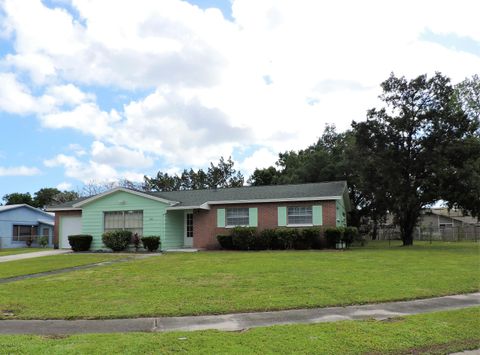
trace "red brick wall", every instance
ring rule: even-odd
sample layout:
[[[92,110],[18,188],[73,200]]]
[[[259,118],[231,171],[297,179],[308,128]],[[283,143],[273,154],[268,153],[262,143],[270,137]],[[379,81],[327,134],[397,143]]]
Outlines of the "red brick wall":
[[[56,211],[55,214],[55,218],[54,235],[54,239],[53,241],[54,245],[59,245],[59,228],[60,224],[59,222],[60,216],[80,216],[82,215],[82,211]]]
[[[262,230],[268,228],[274,228],[278,227],[278,206],[303,206],[322,205],[323,219],[323,226],[336,226],[336,206],[335,201],[311,201],[307,202],[275,203],[247,204],[223,205],[213,205],[210,210],[195,210],[193,219],[194,231],[193,245],[195,248],[214,249],[220,248],[215,237],[220,234],[229,234],[230,228],[217,228],[217,209],[225,208],[242,207],[247,208],[254,207],[258,208],[258,230]]]

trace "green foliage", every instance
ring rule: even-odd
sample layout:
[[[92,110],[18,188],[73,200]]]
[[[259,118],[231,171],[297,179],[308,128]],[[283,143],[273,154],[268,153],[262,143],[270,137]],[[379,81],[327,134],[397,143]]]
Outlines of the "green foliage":
[[[281,248],[280,247],[277,238],[276,229],[265,229],[260,232],[259,238],[263,241],[263,242],[266,246],[267,249],[277,250]]]
[[[441,199],[457,204],[474,213],[480,211],[479,190],[475,186],[479,173],[476,163],[480,154],[479,121],[465,113],[455,97],[455,91],[448,78],[438,73],[430,79],[423,75],[411,80],[402,77],[398,78],[392,74],[389,79],[382,83],[383,93],[380,97],[385,107],[368,111],[367,121],[352,124],[355,134],[357,151],[363,164],[358,171],[360,176],[367,176],[373,166],[375,176],[374,183],[381,188],[389,210],[393,213],[396,222],[400,227],[400,232],[404,245],[411,245],[413,241],[413,231],[423,208]],[[463,194],[463,198],[458,197]]]
[[[248,227],[237,227],[232,230],[231,235],[218,235],[217,239],[220,245],[223,249],[252,250],[264,250],[268,249],[275,250],[296,249],[301,250],[315,248],[321,249],[326,247],[322,229],[316,227],[300,229],[290,228],[265,229],[257,234],[256,228]]]
[[[69,235],[68,238],[69,243],[73,251],[79,252],[80,251],[88,251],[90,248],[92,240],[93,239],[91,235]]]
[[[344,229],[341,227],[330,227],[325,229],[324,233],[326,240],[328,249],[329,248],[335,248],[335,244],[340,242],[342,241]]]
[[[310,248],[318,249],[322,249],[326,247],[323,238],[323,232],[321,228],[315,227],[305,228],[301,230],[299,241],[295,241],[294,245],[296,249],[312,249]]]
[[[37,239],[38,244],[43,248],[45,248],[48,244],[48,236],[42,236]]]
[[[294,247],[294,240],[298,237],[299,233],[296,229],[288,228],[279,228],[277,229],[276,230],[276,239],[279,249],[293,249]]]
[[[61,191],[55,188],[43,188],[35,192],[33,199],[30,193],[15,193],[7,194],[3,196],[3,200],[6,205],[19,204],[27,204],[34,207],[39,208],[45,208],[46,206],[53,205],[77,199],[79,197],[77,193],[72,191]]]
[[[157,251],[159,248],[161,243],[160,241],[160,237],[158,236],[145,236],[147,237],[142,237],[141,240],[144,248],[151,252]]]
[[[181,175],[171,175],[159,171],[154,178],[144,177],[144,190],[165,191],[187,190],[196,189],[215,188],[238,187],[243,186],[244,178],[242,174],[234,169],[234,163],[231,157],[226,161],[222,156],[217,165],[211,163],[206,173],[202,168],[195,172],[193,169],[183,171]]]
[[[121,251],[125,250],[130,243],[132,236],[132,231],[127,231],[118,230],[114,231],[111,231],[103,233],[102,240],[105,246],[115,251]]]
[[[217,240],[222,248],[227,250],[231,250],[234,249],[232,238],[232,236],[230,235],[217,235]]]
[[[3,200],[5,205],[23,204],[27,204],[28,205],[33,206],[33,201],[32,196],[28,193],[10,193],[12,194],[7,194],[3,196]]]
[[[251,176],[248,181],[249,184],[253,186],[272,185],[277,184],[277,180],[280,174],[280,172],[276,170],[276,168],[272,166],[261,169],[256,168]]]
[[[231,232],[232,241],[234,249],[241,250],[256,250],[256,236],[257,232],[255,227],[234,227]]]

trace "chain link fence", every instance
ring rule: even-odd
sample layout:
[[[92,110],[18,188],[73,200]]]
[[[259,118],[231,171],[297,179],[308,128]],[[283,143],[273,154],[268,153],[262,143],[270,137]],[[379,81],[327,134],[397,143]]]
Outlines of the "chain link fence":
[[[414,233],[414,240],[425,241],[445,241],[449,242],[468,241],[480,241],[480,225],[465,225],[463,226],[452,226],[438,227],[434,226],[420,227],[416,227]],[[390,226],[381,226],[377,232],[377,240],[397,240],[401,239],[398,227]]]
[[[0,249],[17,248],[21,248],[30,246],[31,247],[52,247],[52,237],[39,235],[32,235],[34,236],[24,237],[0,236]]]

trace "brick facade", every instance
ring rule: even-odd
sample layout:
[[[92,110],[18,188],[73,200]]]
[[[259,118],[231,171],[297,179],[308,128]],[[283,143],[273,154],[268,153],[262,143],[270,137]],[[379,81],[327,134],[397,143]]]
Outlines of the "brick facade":
[[[194,238],[193,239],[193,247],[201,249],[218,249],[219,247],[216,236],[222,234],[228,234],[231,228],[217,228],[217,209],[240,207],[247,208],[255,207],[258,208],[258,230],[278,227],[278,207],[285,206],[285,207],[321,205],[323,216],[323,226],[336,226],[336,203],[333,199],[332,201],[316,201],[302,202],[280,203],[239,204],[217,205],[212,205],[210,210],[194,210],[193,221]]]
[[[58,246],[59,244],[59,233],[60,221],[60,217],[67,216],[81,216],[83,211],[79,210],[74,210],[72,211],[55,211],[55,220],[54,233],[54,237],[53,242],[54,246]]]

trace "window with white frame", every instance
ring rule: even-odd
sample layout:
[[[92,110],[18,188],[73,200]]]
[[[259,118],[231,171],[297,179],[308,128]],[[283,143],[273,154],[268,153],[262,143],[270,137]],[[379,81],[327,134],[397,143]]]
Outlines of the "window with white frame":
[[[229,208],[227,209],[226,210],[226,225],[229,226],[248,226],[249,224],[249,208]]]
[[[104,212],[104,231],[122,230],[131,231],[134,235],[136,232],[139,236],[143,235],[143,211],[115,211],[111,212]]]
[[[288,207],[287,212],[287,224],[290,225],[308,225],[312,224],[312,207]]]

